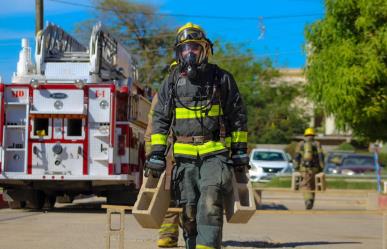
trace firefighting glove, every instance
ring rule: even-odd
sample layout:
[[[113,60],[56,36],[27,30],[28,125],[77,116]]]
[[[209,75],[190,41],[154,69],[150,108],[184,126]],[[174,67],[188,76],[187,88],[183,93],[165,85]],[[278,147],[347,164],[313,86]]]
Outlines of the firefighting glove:
[[[151,175],[156,178],[159,178],[166,168],[166,162],[164,154],[161,152],[151,152],[151,153],[145,162],[144,172],[144,176],[147,177],[150,175]]]
[[[249,157],[248,157],[246,149],[235,149],[237,150],[232,150],[231,157],[231,158],[233,165],[235,171],[242,172],[247,168],[251,168],[249,166]]]

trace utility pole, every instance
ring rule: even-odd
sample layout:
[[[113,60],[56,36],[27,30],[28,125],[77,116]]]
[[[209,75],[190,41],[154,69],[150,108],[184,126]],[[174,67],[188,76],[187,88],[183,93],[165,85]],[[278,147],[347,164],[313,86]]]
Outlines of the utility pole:
[[[41,30],[43,30],[43,19],[44,13],[43,11],[44,7],[43,0],[35,0],[36,2],[36,19],[35,26],[36,24],[35,31],[35,35]]]

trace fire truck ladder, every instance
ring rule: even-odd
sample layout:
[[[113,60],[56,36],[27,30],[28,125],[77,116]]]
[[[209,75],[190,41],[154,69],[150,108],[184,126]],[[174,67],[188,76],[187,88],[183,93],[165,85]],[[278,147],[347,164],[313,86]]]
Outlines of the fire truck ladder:
[[[37,72],[45,76],[47,80],[68,80],[72,81],[81,79],[86,81],[95,83],[107,81],[118,80],[134,79],[136,70],[131,56],[119,42],[102,27],[100,22],[93,28],[88,49],[83,45],[59,27],[53,24],[48,24],[44,31],[37,35],[36,60],[37,68]]]

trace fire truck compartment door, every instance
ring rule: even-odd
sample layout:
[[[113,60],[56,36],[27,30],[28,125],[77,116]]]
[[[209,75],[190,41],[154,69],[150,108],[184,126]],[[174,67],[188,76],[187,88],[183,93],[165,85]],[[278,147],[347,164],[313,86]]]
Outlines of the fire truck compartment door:
[[[110,122],[111,99],[111,95],[110,88],[104,87],[106,88],[102,88],[98,87],[100,88],[90,88],[89,91],[89,122]]]
[[[70,175],[74,176],[83,175],[83,143],[59,143],[61,144],[53,143],[32,143],[32,174],[53,174]]]
[[[33,108],[31,113],[68,114],[84,114],[84,90],[79,90],[43,89],[44,90],[38,89],[33,91]]]

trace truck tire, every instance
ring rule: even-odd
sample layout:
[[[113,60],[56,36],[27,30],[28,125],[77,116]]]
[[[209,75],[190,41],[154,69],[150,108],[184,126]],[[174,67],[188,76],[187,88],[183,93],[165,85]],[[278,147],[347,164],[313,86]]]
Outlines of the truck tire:
[[[134,205],[138,195],[138,191],[134,190],[132,191],[115,191],[113,192],[109,191],[106,195],[107,200],[107,204],[116,205]]]
[[[32,209],[41,210],[43,207],[45,203],[45,196],[44,192],[40,191],[36,191],[33,195],[32,199],[28,201],[28,207]]]
[[[26,202],[24,201],[9,201],[8,204],[9,208],[12,209],[22,209],[26,207]]]
[[[56,196],[54,195],[50,195],[48,196],[47,197],[47,206],[50,210],[51,209],[55,207],[56,200]]]
[[[74,196],[65,195],[63,196],[57,196],[56,198],[56,202],[61,203],[72,203],[74,199]]]

